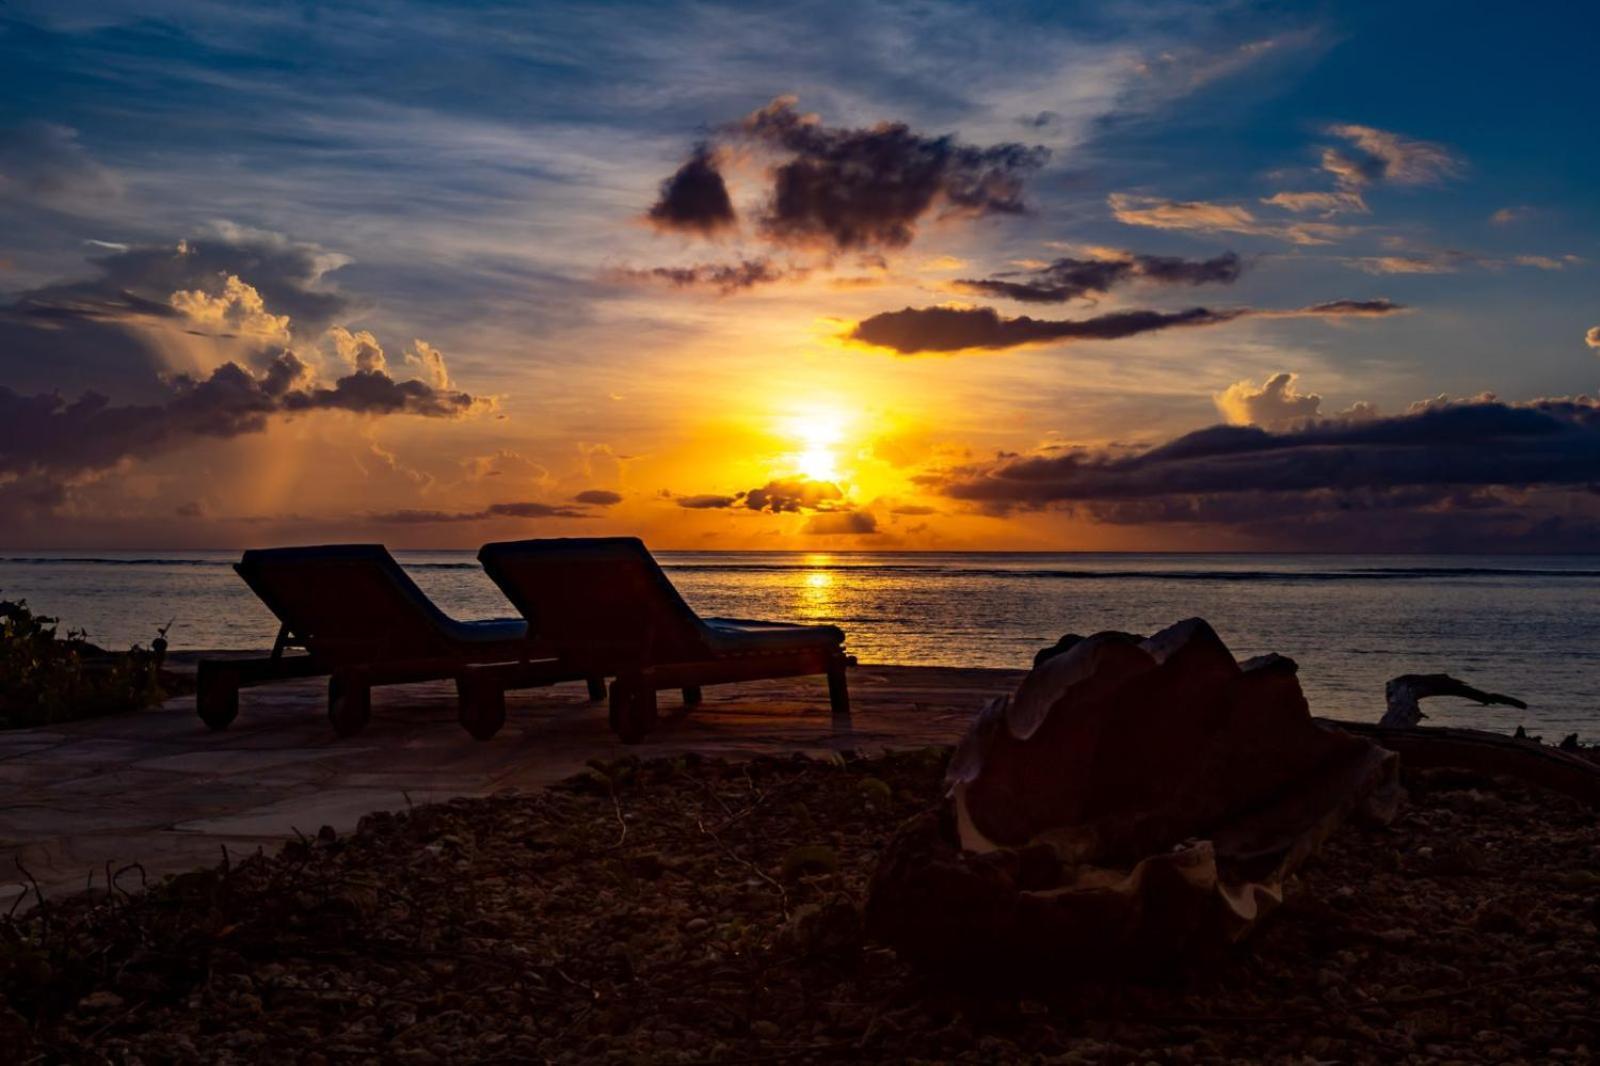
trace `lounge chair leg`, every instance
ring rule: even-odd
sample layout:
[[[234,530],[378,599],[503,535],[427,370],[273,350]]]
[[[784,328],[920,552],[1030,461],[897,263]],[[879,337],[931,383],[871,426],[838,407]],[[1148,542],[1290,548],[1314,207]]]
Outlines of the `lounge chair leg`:
[[[606,699],[607,689],[604,677],[589,677],[587,681],[588,695],[590,702],[599,702]]]
[[[458,697],[458,721],[469,734],[479,741],[491,740],[503,726],[506,720],[505,692],[503,688],[489,679],[474,676],[469,670],[457,679]]]
[[[637,679],[618,678],[611,684],[609,717],[612,729],[625,744],[639,743],[655,727],[658,715],[656,691]]]
[[[837,719],[848,719],[851,715],[846,673],[847,661],[842,655],[828,659],[827,676],[830,704],[833,716]]]
[[[197,714],[207,727],[213,730],[224,730],[237,716],[239,704],[239,680],[237,675],[220,664],[200,662],[196,684],[196,704]]]
[[[703,700],[703,689],[699,686],[687,686],[682,689],[683,705],[686,708],[693,708],[699,706]]]
[[[370,681],[363,673],[356,671],[333,673],[329,683],[328,715],[339,737],[349,737],[361,731],[370,720],[371,708],[371,694]]]

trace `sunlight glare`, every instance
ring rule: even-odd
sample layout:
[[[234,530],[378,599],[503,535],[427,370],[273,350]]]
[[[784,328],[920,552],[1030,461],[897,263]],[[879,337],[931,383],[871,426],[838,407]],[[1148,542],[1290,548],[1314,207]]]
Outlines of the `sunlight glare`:
[[[812,480],[836,482],[841,478],[838,449],[844,438],[849,418],[844,412],[836,408],[818,405],[791,416],[784,423],[785,434],[801,445],[792,456],[796,472]]]

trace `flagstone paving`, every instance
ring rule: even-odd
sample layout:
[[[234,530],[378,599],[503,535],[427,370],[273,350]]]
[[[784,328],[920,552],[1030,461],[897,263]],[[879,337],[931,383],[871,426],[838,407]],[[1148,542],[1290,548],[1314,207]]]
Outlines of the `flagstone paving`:
[[[194,718],[192,697],[178,697],[151,711],[0,734],[0,907],[8,907],[36,881],[45,896],[105,885],[107,872],[138,864],[117,877],[121,886],[264,848],[271,849],[296,833],[352,829],[364,813],[453,797],[541,787],[579,771],[588,759],[696,753],[729,757],[788,751],[871,750],[952,742],[987,698],[1013,689],[1022,671],[863,666],[849,674],[854,714],[846,727],[834,725],[821,677],[714,687],[693,714],[668,717],[645,744],[625,747],[609,732],[603,704],[590,704],[579,684],[509,694],[507,725],[489,742],[474,741],[456,724],[453,683],[433,683],[375,690],[373,722],[357,737],[337,739],[324,717],[325,681],[309,680],[244,691],[240,718],[225,732],[209,732]],[[673,715],[674,699],[663,693],[663,713]]]

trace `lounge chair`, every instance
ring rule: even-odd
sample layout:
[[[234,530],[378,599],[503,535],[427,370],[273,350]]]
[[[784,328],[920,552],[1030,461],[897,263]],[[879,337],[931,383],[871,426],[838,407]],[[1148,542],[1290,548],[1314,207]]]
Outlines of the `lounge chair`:
[[[516,662],[524,667],[531,685],[579,678],[554,661],[547,647],[529,639],[523,619],[465,622],[448,617],[422,592],[382,545],[355,544],[248,550],[234,568],[282,624],[270,656],[206,660],[199,664],[196,699],[198,716],[212,729],[226,728],[238,714],[239,688],[295,678],[329,675],[328,715],[341,737],[357,733],[370,719],[370,688],[375,685],[457,678],[468,663]],[[590,683],[591,699],[604,698],[603,681]],[[476,723],[464,715],[461,722],[471,733]],[[289,648],[302,648],[306,654],[285,655]]]
[[[687,708],[699,703],[704,685],[825,673],[833,714],[842,718],[850,713],[845,669],[852,661],[843,648],[844,634],[838,627],[699,617],[682,598],[641,541],[635,538],[572,538],[490,543],[477,556],[489,575],[528,621],[530,632],[553,647],[564,666],[584,676],[615,677],[610,692],[610,725],[628,744],[641,740],[657,722],[657,690],[681,688]],[[461,677],[461,700],[478,722],[504,718],[504,690],[538,683],[537,672],[519,664],[471,667]]]

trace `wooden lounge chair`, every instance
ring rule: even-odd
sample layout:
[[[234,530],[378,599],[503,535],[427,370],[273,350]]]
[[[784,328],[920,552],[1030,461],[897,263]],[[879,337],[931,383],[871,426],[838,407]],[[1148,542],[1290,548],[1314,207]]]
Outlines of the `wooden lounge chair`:
[[[572,538],[490,543],[477,556],[488,574],[529,622],[530,631],[554,648],[562,663],[577,674],[615,678],[610,691],[610,725],[628,744],[641,740],[657,722],[657,690],[681,688],[686,706],[697,705],[704,685],[825,673],[833,714],[843,717],[850,713],[845,669],[852,661],[843,649],[844,635],[838,627],[699,617],[682,598],[641,541],[635,538]],[[504,690],[537,683],[537,672],[518,664],[469,668],[461,678],[462,703],[479,723],[504,719]]]
[[[529,639],[523,619],[465,622],[448,617],[422,592],[382,545],[353,544],[248,550],[234,568],[282,624],[270,657],[210,659],[199,663],[196,700],[198,716],[212,729],[226,728],[238,714],[239,688],[294,678],[329,675],[328,716],[340,736],[358,733],[370,717],[370,688],[375,685],[455,678],[468,663],[518,662],[533,685],[579,678],[562,668],[543,645]],[[595,681],[590,688],[591,698],[603,698],[603,682]],[[461,723],[472,732],[474,723],[465,716]],[[291,648],[304,649],[304,654],[284,654]]]

